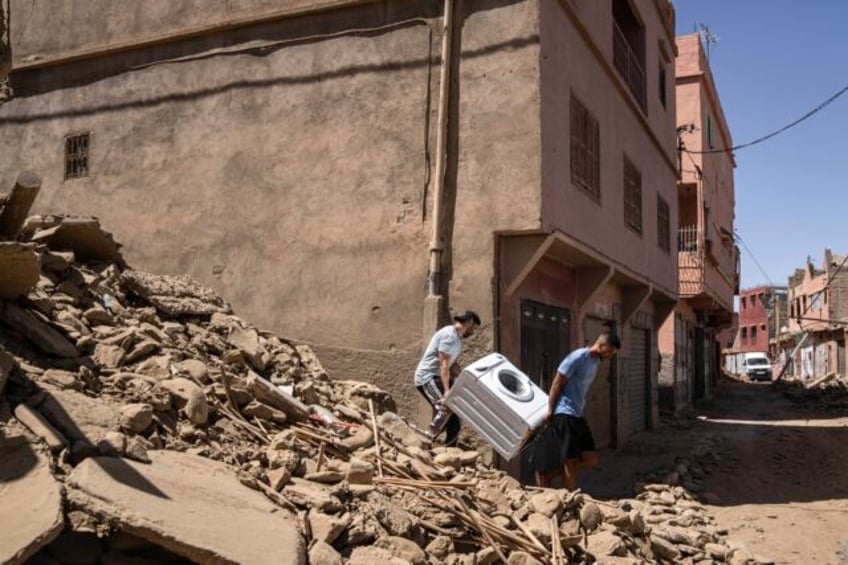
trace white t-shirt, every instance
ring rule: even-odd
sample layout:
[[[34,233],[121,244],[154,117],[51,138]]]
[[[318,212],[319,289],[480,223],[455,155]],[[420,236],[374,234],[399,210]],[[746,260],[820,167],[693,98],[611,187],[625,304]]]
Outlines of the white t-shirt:
[[[449,325],[442,328],[435,333],[431,339],[422,358],[417,367],[414,376],[414,384],[419,387],[434,378],[438,378],[440,374],[439,367],[439,354],[442,353],[449,356],[449,366],[453,365],[458,357],[462,349],[462,342],[456,329],[453,325]]]

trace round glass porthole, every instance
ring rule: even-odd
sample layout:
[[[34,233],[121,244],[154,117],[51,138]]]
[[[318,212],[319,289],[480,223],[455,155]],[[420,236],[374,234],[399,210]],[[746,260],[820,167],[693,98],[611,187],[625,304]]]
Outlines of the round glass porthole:
[[[497,378],[503,393],[516,400],[526,402],[532,400],[533,396],[533,390],[530,385],[529,380],[509,370],[505,369],[497,372]]]

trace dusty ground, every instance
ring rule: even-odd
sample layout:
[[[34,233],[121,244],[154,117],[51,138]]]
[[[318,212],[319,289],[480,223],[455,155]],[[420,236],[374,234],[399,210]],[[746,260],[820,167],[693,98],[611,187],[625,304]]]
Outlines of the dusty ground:
[[[741,542],[755,555],[772,559],[775,563],[848,565],[848,417],[791,400],[769,384],[730,383],[723,387],[721,396],[709,404],[695,410],[695,419],[681,425],[668,425],[636,437],[627,447],[617,452],[602,453],[602,469],[584,475],[580,487],[595,496],[612,498],[632,495],[632,484],[657,467],[671,465],[676,457],[685,455],[698,438],[708,434],[725,438],[726,444],[719,461],[704,480],[703,492],[714,493],[718,497],[709,507],[721,527],[728,528],[730,541]]]

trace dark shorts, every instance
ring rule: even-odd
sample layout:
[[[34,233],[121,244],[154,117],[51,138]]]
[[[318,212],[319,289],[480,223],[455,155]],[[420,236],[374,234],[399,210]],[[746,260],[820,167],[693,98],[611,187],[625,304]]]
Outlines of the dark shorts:
[[[560,471],[566,460],[573,459],[579,459],[584,452],[596,451],[595,442],[590,428],[585,418],[565,415],[555,415],[549,425],[539,433],[534,444],[532,457],[535,470],[542,472]]]

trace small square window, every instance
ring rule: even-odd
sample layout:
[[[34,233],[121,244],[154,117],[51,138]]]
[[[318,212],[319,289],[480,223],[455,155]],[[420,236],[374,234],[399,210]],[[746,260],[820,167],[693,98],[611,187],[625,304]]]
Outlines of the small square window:
[[[88,176],[89,168],[90,133],[72,135],[65,137],[65,179],[78,178]]]

